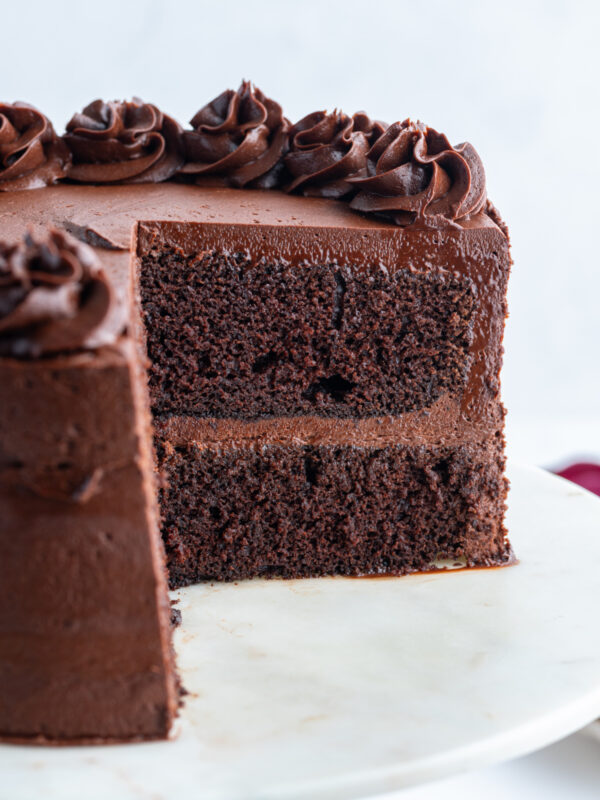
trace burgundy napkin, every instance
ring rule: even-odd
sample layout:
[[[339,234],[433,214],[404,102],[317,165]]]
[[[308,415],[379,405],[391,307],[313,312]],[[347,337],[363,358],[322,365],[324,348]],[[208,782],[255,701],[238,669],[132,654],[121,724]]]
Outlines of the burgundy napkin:
[[[572,464],[561,470],[555,473],[569,480],[600,496],[600,465],[589,462],[581,462]]]

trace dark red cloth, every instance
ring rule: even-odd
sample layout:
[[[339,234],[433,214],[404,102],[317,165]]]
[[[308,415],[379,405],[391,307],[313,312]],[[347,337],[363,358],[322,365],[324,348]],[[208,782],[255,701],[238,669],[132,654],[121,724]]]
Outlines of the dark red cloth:
[[[570,465],[556,473],[562,477],[567,479],[600,496],[600,465],[594,463],[582,462]]]

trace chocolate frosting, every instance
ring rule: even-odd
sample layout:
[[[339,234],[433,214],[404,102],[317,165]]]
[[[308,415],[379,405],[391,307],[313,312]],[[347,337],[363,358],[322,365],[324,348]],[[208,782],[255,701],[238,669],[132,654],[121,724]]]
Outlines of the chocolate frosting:
[[[186,162],[182,169],[182,173],[198,176],[222,176],[226,183],[234,187],[274,188],[279,185],[282,169],[281,158],[286,153],[289,122],[284,116],[280,105],[267,97],[249,82],[244,80],[237,91],[227,90],[199,110],[190,122],[194,130],[182,132]]]
[[[453,147],[445,136],[421,123],[406,120],[392,124],[372,147],[367,155],[367,175],[348,178],[360,191],[351,201],[351,208],[365,212],[374,212],[391,219],[398,225],[408,225],[414,222],[438,225],[448,221],[456,221],[477,213],[485,208],[486,199],[484,167],[476,151],[468,142]]]
[[[291,127],[280,106],[246,80],[236,91],[227,90],[201,108],[191,120],[192,130],[182,130],[178,123],[153,106],[135,98],[130,102],[93,102],[69,121],[64,137],[58,140],[47,118],[25,104],[0,105],[0,189],[40,187],[64,177],[81,183],[112,184],[194,180],[197,184],[266,189],[283,189],[288,193],[346,200],[351,209],[403,226],[445,227],[463,223],[481,212],[495,221],[499,218],[487,202],[483,164],[473,146],[466,142],[452,147],[446,136],[419,122],[407,120],[387,126],[358,111],[352,117],[340,111],[314,111]]]
[[[340,198],[357,191],[348,178],[367,175],[367,154],[383,133],[386,126],[380,122],[374,122],[363,112],[358,112],[351,117],[336,109],[333,113],[319,111],[309,114],[294,125],[290,131],[290,151],[285,157],[284,162],[293,179],[286,187],[287,192],[300,191],[305,195]]]
[[[13,104],[0,103],[0,191],[40,188],[55,183],[65,175],[65,168],[69,158],[68,150],[64,144],[57,136],[49,120],[34,107],[24,103],[17,102]]]
[[[45,238],[36,240],[28,233],[20,243],[11,245],[0,241],[0,354],[16,357],[35,357],[62,352],[94,349],[102,345],[114,343],[124,328],[124,320],[110,283],[91,249],[58,229],[50,229]]]
[[[164,181],[174,175],[183,162],[181,147],[181,126],[155,106],[135,98],[130,102],[107,102],[96,100],[74,115],[67,125],[67,132],[63,137],[72,155],[73,163],[68,172],[68,177],[73,180],[86,183],[139,183]]]

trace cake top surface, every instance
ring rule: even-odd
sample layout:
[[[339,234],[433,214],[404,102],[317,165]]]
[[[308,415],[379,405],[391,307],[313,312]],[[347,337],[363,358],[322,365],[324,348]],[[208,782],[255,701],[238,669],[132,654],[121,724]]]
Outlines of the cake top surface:
[[[66,184],[47,188],[42,191],[18,191],[0,194],[0,238],[10,241],[20,236],[26,226],[37,228],[52,225],[63,228],[93,245],[107,249],[129,250],[131,246],[132,228],[138,221],[181,222],[246,226],[267,225],[277,227],[312,228],[366,232],[384,231],[398,235],[422,230],[418,228],[399,228],[384,220],[355,214],[346,203],[326,198],[302,197],[277,191],[242,190],[207,185],[193,186],[169,182],[144,185],[96,186]],[[445,230],[458,232],[467,229],[496,227],[494,221],[484,212],[464,220],[460,227]]]
[[[51,185],[63,181],[85,184],[154,184],[172,180],[196,183],[209,179],[224,187],[283,191],[290,194],[342,200],[352,210],[405,227],[414,225],[436,227],[459,225],[487,209],[485,171],[476,150],[468,142],[452,146],[445,135],[421,123],[408,119],[388,125],[359,111],[351,116],[339,110],[311,112],[292,126],[278,103],[268,97],[246,80],[237,91],[227,90],[202,107],[190,120],[191,129],[186,129],[154,105],[141,100],[104,102],[96,99],[71,118],[63,135],[58,137],[50,121],[39,110],[22,103],[0,103],[0,192]]]

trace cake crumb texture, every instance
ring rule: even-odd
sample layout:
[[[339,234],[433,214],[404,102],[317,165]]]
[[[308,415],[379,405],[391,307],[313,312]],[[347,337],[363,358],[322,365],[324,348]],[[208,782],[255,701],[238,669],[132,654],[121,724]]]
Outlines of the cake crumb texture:
[[[172,588],[204,580],[238,580],[257,576],[294,578],[327,575],[402,574],[431,568],[436,559],[464,558],[469,565],[485,566],[506,561],[509,555],[503,523],[506,494],[502,435],[498,433],[481,443],[466,443],[456,447],[388,445],[384,447],[279,445],[213,448],[196,445],[160,448],[161,466],[168,481],[161,492],[163,527]]]
[[[149,383],[154,414],[194,414],[205,417],[254,419],[272,416],[316,414],[331,417],[355,417],[403,413],[428,406],[445,393],[459,394],[464,386],[468,369],[474,299],[470,279],[437,272],[415,273],[405,269],[392,273],[380,265],[358,270],[332,264],[291,267],[281,263],[256,263],[241,254],[230,256],[216,252],[187,256],[173,249],[165,251],[154,250],[143,257],[139,273],[141,300],[150,360]]]

